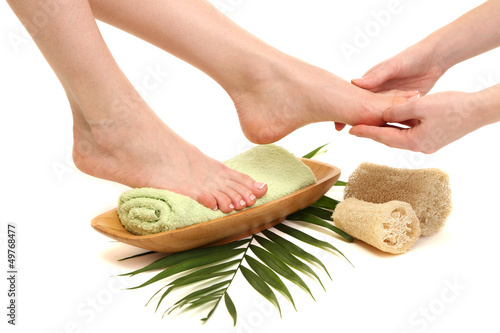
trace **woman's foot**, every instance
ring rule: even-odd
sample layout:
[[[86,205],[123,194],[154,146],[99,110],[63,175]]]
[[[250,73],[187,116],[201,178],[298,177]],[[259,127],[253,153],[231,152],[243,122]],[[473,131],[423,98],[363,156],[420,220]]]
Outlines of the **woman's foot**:
[[[379,125],[383,124],[382,113],[393,105],[406,102],[408,98],[414,96],[416,92],[395,92],[391,94],[375,94],[357,87],[324,70],[290,57],[273,66],[269,66],[266,71],[256,71],[251,73],[253,77],[234,89],[226,89],[232,98],[238,113],[240,124],[245,135],[252,142],[262,144],[275,142],[297,129],[311,123],[325,121],[333,121],[352,125],[359,124],[366,124]]]
[[[120,105],[120,110],[109,109],[99,114],[108,114],[108,120],[89,121],[85,118],[83,110],[70,98],[74,121],[74,141],[73,156],[75,164],[81,171],[96,177],[117,182],[133,187],[149,187],[165,189],[188,196],[205,206],[214,210],[219,209],[225,213],[251,206],[267,192],[267,186],[254,180],[248,176],[233,170],[200,152],[197,148],[185,141],[164,124],[138,95],[135,102]]]

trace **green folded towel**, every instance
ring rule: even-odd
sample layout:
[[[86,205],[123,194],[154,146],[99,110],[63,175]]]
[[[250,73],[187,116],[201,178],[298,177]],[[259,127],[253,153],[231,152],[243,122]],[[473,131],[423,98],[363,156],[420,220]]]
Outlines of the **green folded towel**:
[[[140,188],[127,191],[120,196],[118,204],[118,214],[122,223],[127,230],[137,235],[153,234],[219,218],[228,215],[219,210],[215,211],[205,207],[189,197],[166,190],[150,188]],[[256,200],[256,204],[245,209],[250,209],[254,207],[287,195],[302,188],[314,183],[316,180],[312,170],[296,157],[285,149],[275,145],[259,145],[223,163],[229,167],[248,175],[257,181],[266,183],[269,191],[262,197]]]

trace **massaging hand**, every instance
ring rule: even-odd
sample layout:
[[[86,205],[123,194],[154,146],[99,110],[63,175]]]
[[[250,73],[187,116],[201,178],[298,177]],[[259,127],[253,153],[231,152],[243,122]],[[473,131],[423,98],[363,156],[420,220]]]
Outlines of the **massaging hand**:
[[[380,63],[371,69],[360,79],[355,79],[351,82],[360,87],[376,92],[384,92],[392,90],[418,90],[424,95],[428,93],[438,79],[450,68],[460,62],[500,46],[500,31],[498,27],[500,23],[500,0],[490,0],[465,14],[455,21],[434,32],[421,41],[389,59]]]
[[[432,94],[419,98],[414,98],[404,104],[396,105],[384,112],[384,122],[397,123],[408,125],[407,129],[388,125],[382,127],[363,125],[358,125],[351,128],[350,133],[357,136],[369,138],[392,147],[427,153],[432,153],[446,145],[483,126],[500,120],[499,103],[500,84],[477,93],[447,92]]]
[[[437,56],[433,50],[419,45],[415,45],[407,49],[395,56],[378,64],[366,72],[362,78],[350,81],[359,87],[375,92],[388,92],[394,90],[398,90],[417,91],[424,95],[431,89],[439,78],[443,75],[446,70],[441,64]]]
[[[373,92],[386,93],[395,89],[413,91],[418,90],[423,95],[427,94],[439,78],[451,67],[460,62],[492,49],[500,45],[500,0],[491,0],[486,2],[397,55],[372,68],[360,79],[351,80],[353,84]],[[411,98],[408,103],[392,107],[383,114],[384,121],[407,125],[410,128],[402,128],[386,125],[379,127],[360,125],[352,127],[350,134],[370,138],[390,146],[428,153],[434,152],[446,145],[483,126],[500,120],[500,89],[498,85],[474,94],[455,92],[443,92],[419,98]],[[336,124],[337,129],[342,128]]]
[[[405,92],[420,96],[427,94],[439,78],[444,74],[446,70],[431,47],[424,46],[417,44],[407,49],[395,56],[375,66],[369,70],[359,79],[353,79],[351,82],[358,87],[366,89],[376,93],[392,95],[399,95]],[[335,123],[336,130],[341,131],[345,126],[345,124]]]

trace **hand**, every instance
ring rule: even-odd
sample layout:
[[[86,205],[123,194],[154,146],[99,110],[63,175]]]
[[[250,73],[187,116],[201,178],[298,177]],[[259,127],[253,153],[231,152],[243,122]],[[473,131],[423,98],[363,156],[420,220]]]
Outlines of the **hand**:
[[[440,65],[441,61],[436,56],[433,49],[424,43],[418,43],[393,57],[375,66],[365,73],[361,79],[355,79],[351,81],[355,85],[373,92],[388,92],[392,90],[398,90],[417,91],[424,95],[428,93],[438,79],[443,75],[446,70]]]
[[[371,93],[361,89],[355,88],[365,92],[371,95],[371,99],[364,101],[363,105],[369,109],[372,113],[378,115],[374,118],[378,118],[378,123],[383,123],[382,115],[385,110],[389,107],[407,102],[410,98],[415,97],[420,97],[420,94],[413,91],[409,91],[395,90],[388,92],[375,93]],[[341,131],[345,128],[346,124],[339,122],[335,122],[335,127],[337,131]],[[349,124],[353,125],[362,124],[362,122],[352,123]],[[391,104],[386,104],[389,96]],[[366,123],[363,124],[366,124],[374,125],[374,122]]]
[[[379,127],[377,126],[359,125],[352,127],[349,133],[356,136],[369,138],[391,147],[406,149],[418,152],[432,153],[443,147],[488,123],[484,115],[480,114],[480,99],[474,94],[459,92],[442,92],[419,98],[413,98],[404,104],[396,105],[384,112],[383,119],[389,123],[398,123],[408,125],[404,128],[388,125]]]

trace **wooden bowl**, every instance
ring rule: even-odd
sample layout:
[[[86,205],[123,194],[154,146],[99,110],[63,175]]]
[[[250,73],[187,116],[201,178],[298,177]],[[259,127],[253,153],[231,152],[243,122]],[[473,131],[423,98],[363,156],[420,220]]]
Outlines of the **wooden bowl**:
[[[170,253],[179,252],[208,245],[218,245],[228,243],[240,239],[269,228],[283,221],[287,215],[309,206],[319,199],[333,186],[340,176],[340,169],[322,162],[306,159],[301,160],[310,167],[317,179],[315,183],[286,196],[268,203],[220,218],[164,232],[148,235],[138,236],[131,233],[124,228],[119,219],[116,208],[94,218],[91,222],[91,226],[99,232],[113,239],[148,250]]]

